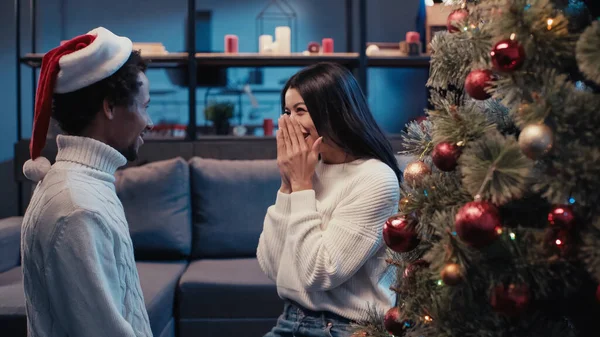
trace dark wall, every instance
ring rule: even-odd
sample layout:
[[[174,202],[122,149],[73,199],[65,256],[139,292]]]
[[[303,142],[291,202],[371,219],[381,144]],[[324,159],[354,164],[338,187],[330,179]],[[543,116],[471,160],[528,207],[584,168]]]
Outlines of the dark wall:
[[[185,24],[187,1],[181,0],[172,1],[156,0],[135,1],[131,0],[38,0],[37,52],[46,52],[61,41],[86,32],[98,26],[103,26],[118,34],[128,36],[135,42],[162,42],[169,52],[185,51]],[[16,140],[16,87],[14,1],[0,1],[1,28],[0,33],[3,42],[0,46],[0,90],[3,103],[0,144],[0,217],[17,214],[16,187],[13,174],[13,147]],[[421,114],[426,105],[426,92],[424,87],[428,74],[426,69],[369,69],[369,102],[377,120],[387,132],[398,133],[407,121]],[[240,52],[257,52],[256,16],[269,0],[197,0],[197,9],[212,11],[211,44],[213,51],[222,51],[224,34],[235,34],[240,37]],[[297,45],[302,52],[309,41],[319,41],[324,37],[334,37],[336,51],[346,51],[344,0],[288,0],[297,13]],[[420,0],[368,0],[368,42],[397,42],[403,40],[407,31],[414,30]],[[173,85],[164,70],[149,70],[152,97],[151,114],[155,123],[165,120],[187,123],[187,89]],[[257,94],[259,108],[253,110],[246,96],[241,97],[245,123],[261,123],[263,118],[277,118],[278,93]],[[23,137],[28,138],[31,132],[32,102],[31,68],[22,67],[23,91]],[[263,68],[264,83],[254,88],[279,90],[283,81],[300,68]],[[31,51],[29,23],[28,1],[22,1],[22,54]],[[248,69],[233,69],[228,72],[229,86],[236,88],[248,77]],[[198,122],[204,123],[203,113],[205,88],[198,90]],[[274,26],[286,23],[283,21],[268,21],[265,25],[266,33],[273,34]],[[238,97],[210,95],[209,99],[238,101]],[[354,28],[354,47],[358,48],[358,27]],[[356,12],[354,23],[359,24]],[[357,13],[358,1],[354,1]]]

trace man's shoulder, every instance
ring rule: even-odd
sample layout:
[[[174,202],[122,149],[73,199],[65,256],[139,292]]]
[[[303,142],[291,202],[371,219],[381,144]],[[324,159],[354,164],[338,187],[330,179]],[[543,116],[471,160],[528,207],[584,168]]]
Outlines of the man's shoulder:
[[[25,222],[42,224],[44,226],[55,226],[65,219],[69,217],[100,213],[104,207],[99,191],[94,188],[94,186],[84,184],[70,175],[64,174],[52,174],[39,185],[31,199],[26,216]]]

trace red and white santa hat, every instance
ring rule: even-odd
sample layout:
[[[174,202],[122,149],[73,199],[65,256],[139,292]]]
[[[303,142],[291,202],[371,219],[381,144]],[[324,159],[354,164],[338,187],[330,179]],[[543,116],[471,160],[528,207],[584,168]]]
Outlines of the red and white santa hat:
[[[25,176],[36,183],[43,178],[50,168],[50,162],[45,158],[40,156],[45,143],[52,111],[53,93],[69,93],[83,88],[100,81],[112,75],[123,66],[131,54],[133,45],[130,39],[115,34],[103,27],[98,27],[84,35],[78,36],[64,43],[45,54],[42,61],[36,97],[32,136],[30,142],[30,153],[31,159],[24,164],[23,171]]]

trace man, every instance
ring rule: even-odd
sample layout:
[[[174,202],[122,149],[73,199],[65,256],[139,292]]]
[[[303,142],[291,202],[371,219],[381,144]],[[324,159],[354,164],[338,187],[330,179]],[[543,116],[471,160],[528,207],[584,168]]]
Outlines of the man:
[[[145,74],[146,67],[139,53],[132,50],[132,42],[127,38],[117,36],[105,28],[99,27],[48,52],[43,58],[36,100],[33,130],[30,146],[31,159],[26,162],[23,169],[26,177],[38,183],[25,215],[22,231],[22,259],[29,337],[58,336],[115,337],[152,336],[134,258],[132,244],[124,211],[115,191],[114,174],[117,169],[136,157],[144,132],[152,127],[146,111],[149,101],[148,79]],[[51,115],[54,117],[65,134],[57,136],[58,151],[54,165],[39,155],[44,145]]]

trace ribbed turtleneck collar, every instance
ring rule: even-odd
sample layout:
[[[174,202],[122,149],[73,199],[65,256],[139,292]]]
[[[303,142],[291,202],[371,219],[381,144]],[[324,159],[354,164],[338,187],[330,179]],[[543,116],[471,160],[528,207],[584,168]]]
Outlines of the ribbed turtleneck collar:
[[[85,137],[64,135],[57,135],[57,142],[58,152],[56,158],[56,162],[66,162],[75,163],[112,175],[115,173],[118,168],[127,164],[127,159],[119,152],[110,146],[104,143],[94,139]]]

